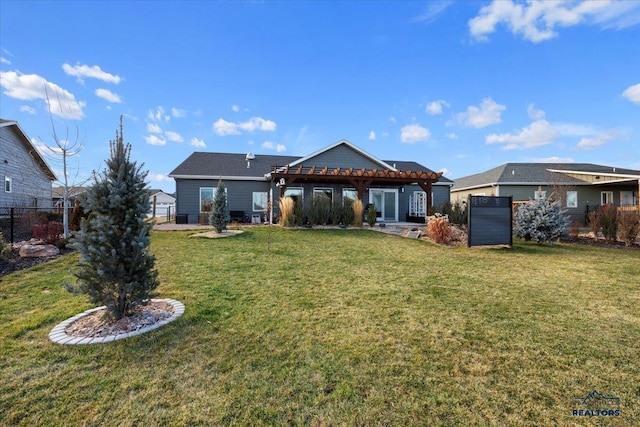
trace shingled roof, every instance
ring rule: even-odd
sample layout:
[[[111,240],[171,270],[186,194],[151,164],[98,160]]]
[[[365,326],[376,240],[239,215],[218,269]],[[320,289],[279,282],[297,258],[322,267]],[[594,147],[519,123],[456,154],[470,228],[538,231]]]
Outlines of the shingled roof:
[[[454,179],[453,191],[476,187],[501,184],[541,185],[556,182],[560,184],[586,184],[583,181],[564,174],[561,179],[552,170],[607,174],[615,173],[625,175],[640,175],[640,171],[588,163],[506,163],[495,168],[476,174]]]
[[[252,159],[248,161],[245,154],[230,153],[194,152],[168,175],[172,178],[204,178],[215,179],[221,177],[226,178],[233,177],[249,179],[254,178],[264,179],[265,175],[271,172],[272,167],[276,165],[280,166],[292,163],[303,157],[297,156],[257,155]],[[395,164],[397,169],[401,170],[422,171],[432,171],[419,163],[411,161],[383,161],[390,165]],[[438,183],[452,183],[449,179],[442,177]]]

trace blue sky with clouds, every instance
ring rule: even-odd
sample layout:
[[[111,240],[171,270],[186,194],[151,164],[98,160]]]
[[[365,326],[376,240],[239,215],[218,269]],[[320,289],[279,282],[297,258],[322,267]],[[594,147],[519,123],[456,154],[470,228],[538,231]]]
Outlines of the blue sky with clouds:
[[[85,148],[71,161],[78,166],[71,179],[81,180],[103,164],[122,113],[126,141],[132,143],[134,160],[145,163],[151,186],[173,192],[175,185],[166,175],[194,151],[307,155],[343,138],[384,160],[414,160],[453,179],[513,161],[591,162],[640,170],[640,1],[498,1],[494,2],[408,1],[209,2],[201,1],[70,2],[0,1],[0,117],[15,120],[37,144],[52,144],[49,106],[59,135],[79,133]]]

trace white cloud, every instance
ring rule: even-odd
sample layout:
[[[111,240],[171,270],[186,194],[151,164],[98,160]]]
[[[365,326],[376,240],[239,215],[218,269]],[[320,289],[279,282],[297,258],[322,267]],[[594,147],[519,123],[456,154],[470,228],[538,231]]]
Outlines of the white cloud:
[[[376,133],[374,131],[370,131],[368,138],[370,140],[375,140],[376,138]]]
[[[591,137],[586,137],[581,139],[575,147],[581,150],[592,150],[606,144],[615,138],[616,134],[612,132],[598,133]]]
[[[277,144],[271,141],[266,141],[261,144],[261,147],[268,149],[274,149],[278,152],[282,152],[286,151],[286,146],[285,146],[281,144]]]
[[[240,107],[239,106],[234,104],[234,105],[231,106],[231,110],[235,112],[239,112],[240,111]]]
[[[389,119],[390,122],[395,123],[397,122],[396,118],[394,116],[390,116]]]
[[[452,0],[434,0],[426,3],[427,7],[424,13],[412,19],[413,22],[422,22],[428,24],[435,21],[453,2]]]
[[[119,84],[122,78],[104,71],[98,65],[91,66],[78,64],[74,66],[65,63],[62,67],[65,73],[78,79],[82,83],[84,78],[95,78],[110,83]]]
[[[527,113],[529,117],[533,120],[539,120],[544,118],[546,114],[543,110],[539,110],[535,109],[535,105],[532,103],[528,105],[527,109]]]
[[[165,110],[162,106],[158,106],[155,111],[153,110],[149,110],[147,118],[151,121],[156,122],[169,122],[171,118],[171,116],[167,114],[165,114]]]
[[[418,124],[410,124],[412,125],[407,125],[401,128],[401,142],[412,143],[429,140],[430,134],[428,129],[423,127]]]
[[[554,38],[558,35],[556,28],[569,27],[581,24],[597,25],[603,28],[623,29],[640,23],[640,3],[627,1],[539,1],[531,0],[524,3],[515,3],[511,0],[495,0],[490,4],[480,9],[479,14],[468,21],[471,36],[477,40],[487,40],[489,34],[494,33],[497,26],[501,24],[505,26],[515,35],[520,35],[526,40],[537,43]]]
[[[147,122],[147,132],[151,133],[155,133],[159,134],[163,133],[162,129],[161,128],[158,124],[154,123],[151,123]]]
[[[622,95],[630,101],[635,104],[640,104],[640,83],[637,84],[633,85],[632,85],[627,88],[623,93]]]
[[[186,111],[181,109],[173,108],[171,108],[171,115],[175,118],[182,118],[186,117]]]
[[[184,141],[183,137],[179,134],[175,132],[171,131],[166,131],[164,134],[166,138],[170,141],[175,142],[182,142]]]
[[[204,140],[193,137],[192,136],[190,143],[191,146],[198,148],[205,148],[206,146]]]
[[[166,145],[166,140],[161,137],[159,137],[156,135],[148,135],[150,136],[145,136],[145,139],[147,143],[151,145],[162,146]]]
[[[120,103],[122,102],[120,96],[106,89],[98,88],[100,89],[96,89],[95,94],[99,97],[108,101],[108,102],[115,103]]]
[[[25,112],[29,114],[34,115],[37,113],[37,110],[34,108],[30,106],[26,105],[23,105],[19,107],[19,109],[21,112]]]
[[[221,118],[216,121],[213,125],[214,130],[217,134],[222,136],[229,135],[237,135],[241,134],[241,130],[252,132],[257,130],[260,131],[275,131],[277,126],[276,123],[270,120],[266,120],[260,117],[253,117],[247,121],[238,123],[234,122],[229,122]]]
[[[457,114],[456,117],[458,122],[466,126],[469,126],[477,128],[482,128],[494,124],[501,123],[501,113],[506,110],[506,106],[495,102],[490,98],[486,98],[481,102],[480,106],[468,106],[466,112]]]
[[[7,96],[22,100],[30,100],[39,99],[47,102],[52,114],[64,118],[79,120],[84,117],[84,113],[82,109],[86,106],[85,102],[76,100],[74,95],[68,91],[36,74],[24,74],[14,71],[4,72],[0,71],[0,85],[6,89],[4,92]]]
[[[154,173],[149,173],[148,172],[147,177],[151,182],[169,182],[173,181],[173,179],[164,174]]]
[[[239,135],[240,133],[237,128],[237,124],[232,122],[228,122],[221,118],[220,117],[213,125],[214,130],[217,134],[222,136],[229,135]]]
[[[547,121],[543,119],[534,122],[529,125],[516,134],[507,133],[503,134],[491,134],[486,137],[486,144],[506,144],[501,148],[505,150],[534,148],[552,143],[559,135],[558,131]]]
[[[458,139],[458,135],[454,133],[448,133],[444,135],[446,136],[446,137],[453,140]]]
[[[11,61],[2,56],[0,56],[0,63],[5,64],[9,64],[7,65],[11,64]]]
[[[552,156],[550,157],[533,159],[532,162],[537,163],[573,163],[575,162],[573,158],[566,157],[566,158],[556,156]]]
[[[446,168],[442,168],[437,172],[442,172],[443,176],[450,176],[451,174],[451,172]]]
[[[448,108],[451,106],[446,101],[442,100],[438,100],[431,102],[426,105],[425,112],[431,115],[439,115],[443,113],[443,106]]]

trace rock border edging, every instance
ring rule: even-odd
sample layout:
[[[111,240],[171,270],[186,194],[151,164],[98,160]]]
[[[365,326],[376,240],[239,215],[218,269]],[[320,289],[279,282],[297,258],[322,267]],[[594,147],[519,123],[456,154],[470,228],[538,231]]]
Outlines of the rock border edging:
[[[65,330],[70,324],[96,311],[107,308],[104,306],[93,308],[72,317],[60,323],[52,329],[49,335],[49,339],[56,344],[69,345],[75,345],[94,344],[110,342],[136,336],[154,330],[175,320],[183,314],[185,310],[185,305],[176,300],[170,299],[152,299],[153,302],[165,302],[173,306],[174,312],[171,317],[157,322],[152,325],[147,326],[134,331],[119,334],[100,337],[74,337],[67,334]]]

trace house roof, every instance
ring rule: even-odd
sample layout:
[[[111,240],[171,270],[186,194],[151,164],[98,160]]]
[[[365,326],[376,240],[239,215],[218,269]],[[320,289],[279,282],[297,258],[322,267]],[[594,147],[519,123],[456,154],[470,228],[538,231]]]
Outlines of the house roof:
[[[301,164],[310,159],[341,144],[345,144],[367,158],[390,170],[433,171],[416,162],[410,161],[397,161],[381,160],[374,157],[344,140],[342,140],[308,156],[255,155],[253,159],[247,160],[248,154],[227,153],[195,152],[191,155],[170,173],[168,177],[179,178],[204,179],[245,179],[252,180],[257,179],[264,180],[266,175],[270,173],[273,166],[294,165]],[[443,177],[438,182],[450,185],[452,181]]]
[[[151,197],[152,197],[161,193],[171,197],[175,198],[175,194],[173,193],[167,193],[162,190],[162,189],[149,189],[148,192],[150,196]]]
[[[0,127],[8,127],[12,128],[18,136],[18,138],[26,150],[36,161],[44,173],[44,174],[48,176],[51,181],[57,180],[57,177],[44,158],[38,151],[26,134],[22,129],[19,124],[15,121],[3,119],[0,118]]]
[[[585,180],[577,178],[574,175],[601,175],[618,176],[622,179],[640,179],[640,171],[601,165],[586,163],[505,163],[495,168],[479,173],[455,179],[452,191],[458,191],[492,185],[542,185],[552,183],[574,185],[588,184]],[[563,174],[560,178],[558,174]]]
[[[89,187],[68,187],[69,197],[75,197],[85,192],[88,188]],[[64,196],[64,186],[57,186],[52,188],[52,198],[56,199],[57,198],[63,198]]]

